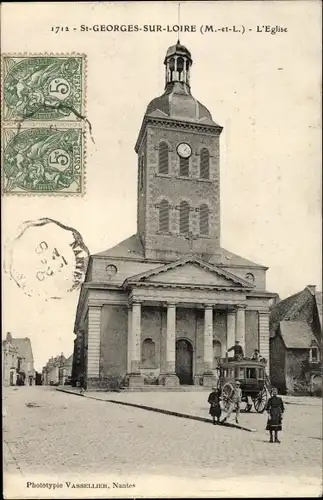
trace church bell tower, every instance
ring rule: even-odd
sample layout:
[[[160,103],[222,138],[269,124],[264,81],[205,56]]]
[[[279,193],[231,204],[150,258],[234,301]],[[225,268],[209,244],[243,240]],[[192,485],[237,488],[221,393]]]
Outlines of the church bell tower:
[[[219,160],[219,141],[222,127],[215,123],[208,109],[191,95],[190,72],[193,63],[190,51],[179,42],[169,48],[164,61],[165,69],[165,86],[164,93],[150,102],[146,110],[135,148],[138,158],[138,182],[137,231],[143,245],[146,258],[167,261],[175,260],[186,254],[193,253],[205,259],[212,256],[220,245],[220,183]]]

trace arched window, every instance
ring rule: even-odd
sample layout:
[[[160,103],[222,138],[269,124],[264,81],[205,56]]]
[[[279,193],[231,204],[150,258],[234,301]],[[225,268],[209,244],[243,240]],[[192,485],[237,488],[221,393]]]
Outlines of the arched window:
[[[213,369],[216,369],[218,366],[221,359],[221,342],[217,340],[213,340]]]
[[[184,67],[184,59],[181,57],[180,56],[177,60],[177,70],[179,75],[179,79],[180,81],[184,79],[181,77]]]
[[[155,368],[156,366],[155,353],[155,342],[150,338],[148,338],[143,341],[142,348],[142,354],[141,367],[144,368]]]
[[[166,200],[162,200],[159,205],[159,231],[162,232],[169,232],[169,202]]]
[[[182,201],[180,204],[180,208],[179,212],[180,212],[179,220],[180,232],[181,234],[185,234],[189,233],[190,228],[189,225],[189,212],[190,210],[189,205],[187,201]]]
[[[206,235],[206,237],[209,233],[209,209],[207,205],[203,203],[200,207],[199,212],[199,231],[201,235]]]
[[[188,177],[189,175],[189,158],[184,158],[180,157],[180,176],[184,177]]]
[[[209,167],[210,165],[210,158],[209,151],[205,148],[203,148],[200,153],[200,178],[205,179],[209,179],[210,175]]]
[[[159,146],[159,159],[158,163],[159,167],[159,173],[164,174],[168,174],[169,172],[169,154],[168,156],[169,150],[168,146],[165,142],[161,142]]]

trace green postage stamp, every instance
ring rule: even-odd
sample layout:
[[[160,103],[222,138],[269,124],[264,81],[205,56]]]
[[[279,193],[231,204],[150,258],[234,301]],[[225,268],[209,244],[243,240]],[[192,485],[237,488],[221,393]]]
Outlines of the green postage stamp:
[[[48,56],[27,56],[23,57],[3,56],[3,87],[2,91],[3,99],[3,121],[30,120],[40,120],[44,121],[59,120],[81,120],[84,111],[85,75],[85,56]]]
[[[28,55],[20,54],[7,54],[2,56],[2,78],[1,82],[2,100],[2,193],[7,194],[83,194],[85,174],[85,122],[89,122],[85,114],[86,92],[86,56],[82,54],[61,54],[57,55],[47,54]]]
[[[20,129],[5,127],[3,131],[2,143],[3,193],[31,193],[36,194],[49,193],[82,193],[84,180],[83,171],[84,159],[83,148],[84,135],[81,127],[75,128],[37,127]]]

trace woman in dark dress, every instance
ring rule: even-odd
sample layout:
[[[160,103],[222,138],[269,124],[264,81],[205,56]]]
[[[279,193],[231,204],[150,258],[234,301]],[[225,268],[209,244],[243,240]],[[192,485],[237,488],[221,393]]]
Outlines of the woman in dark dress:
[[[221,402],[221,391],[217,388],[212,388],[212,392],[210,393],[208,398],[208,402],[210,405],[209,414],[212,416],[213,420],[213,425],[215,425],[215,420],[217,417],[217,423],[220,423],[221,409],[220,400]]]
[[[280,443],[278,436],[278,432],[282,430],[282,421],[284,410],[284,406],[282,398],[278,396],[278,391],[275,387],[272,390],[272,397],[270,397],[267,403],[266,409],[268,414],[268,419],[267,423],[266,430],[268,430],[270,434],[270,442]],[[273,432],[274,434],[274,442],[273,439]]]

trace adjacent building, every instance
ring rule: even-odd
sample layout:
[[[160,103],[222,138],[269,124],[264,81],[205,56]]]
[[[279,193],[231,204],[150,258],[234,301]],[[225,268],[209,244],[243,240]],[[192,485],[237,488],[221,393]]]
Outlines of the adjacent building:
[[[16,385],[17,381],[18,354],[18,350],[17,346],[13,344],[11,334],[7,333],[6,339],[2,341],[2,382],[4,386],[11,386]]]
[[[7,332],[6,340],[2,341],[2,367],[3,385],[35,385],[35,377],[34,360],[30,338],[13,338],[11,333]]]
[[[13,345],[17,346],[18,358],[17,375],[18,379],[17,384],[21,382],[21,385],[35,385],[36,372],[34,368],[34,361],[32,348],[30,338],[12,338]]]
[[[257,347],[265,358],[269,358],[269,304],[274,295],[266,290],[266,267],[253,262],[222,247],[220,239],[220,139],[222,127],[214,121],[209,110],[192,96],[190,81],[192,58],[190,51],[179,42],[168,49],[165,59],[165,89],[163,94],[149,103],[144,116],[135,147],[138,159],[137,196],[137,232],[114,247],[91,256],[85,280],[79,296],[74,330],[76,337],[74,354],[73,379],[82,378],[87,389],[113,389],[122,385],[139,388],[146,384],[166,386],[195,385],[213,386],[215,379],[217,358],[224,357],[227,350],[238,339],[248,357]]]
[[[60,369],[64,364],[67,361],[63,353],[55,357],[51,357],[43,368],[42,373],[42,381],[43,385],[59,385],[60,381]]]
[[[271,383],[278,388],[282,394],[322,394],[322,292],[317,292],[315,286],[308,285],[305,289],[275,304],[271,310],[270,319],[270,363]]]
[[[71,384],[72,367],[73,361],[73,355],[71,355],[64,361],[63,361],[59,367],[59,385],[66,385]]]

